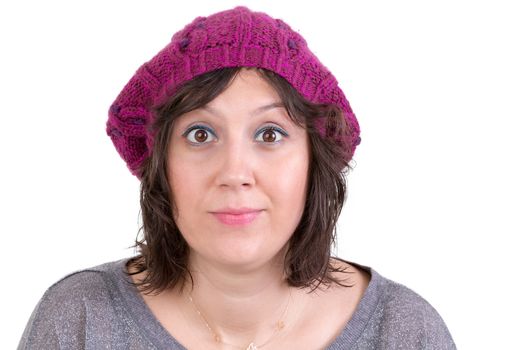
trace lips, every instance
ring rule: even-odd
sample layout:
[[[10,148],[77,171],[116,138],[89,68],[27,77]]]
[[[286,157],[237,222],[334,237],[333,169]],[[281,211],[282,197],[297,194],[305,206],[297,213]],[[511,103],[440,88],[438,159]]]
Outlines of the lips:
[[[254,221],[259,215],[263,210],[259,209],[247,208],[240,208],[236,209],[232,208],[226,208],[217,211],[211,212],[221,223],[228,225],[235,226],[239,226],[246,225]]]

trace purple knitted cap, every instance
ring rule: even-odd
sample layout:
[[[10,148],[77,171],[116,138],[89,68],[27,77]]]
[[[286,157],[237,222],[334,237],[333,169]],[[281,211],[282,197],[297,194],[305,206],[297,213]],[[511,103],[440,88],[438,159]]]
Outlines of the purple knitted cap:
[[[350,161],[360,140],[360,129],[356,118],[336,79],[309,49],[305,40],[280,19],[274,19],[262,12],[253,12],[247,8],[241,6],[205,17],[198,17],[180,31],[174,34],[169,44],[150,60],[141,66],[119,94],[110,108],[106,130],[117,150],[135,176],[140,177],[139,170],[141,164],[151,153],[154,137],[148,129],[155,117],[153,108],[163,104],[175,93],[182,84],[201,74],[225,67],[259,67],[275,72],[287,80],[303,97],[314,103],[334,104],[342,110],[350,128],[348,134],[338,138],[337,142],[343,145],[347,155],[345,161]],[[326,136],[324,124],[315,124],[321,135]]]

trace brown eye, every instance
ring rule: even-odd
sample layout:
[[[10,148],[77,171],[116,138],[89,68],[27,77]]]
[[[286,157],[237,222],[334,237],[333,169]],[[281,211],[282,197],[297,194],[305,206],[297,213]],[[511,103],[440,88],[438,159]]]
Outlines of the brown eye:
[[[204,130],[197,130],[197,132],[195,134],[195,138],[197,142],[202,142],[206,141],[206,140],[208,136],[206,131]]]
[[[256,136],[256,140],[263,143],[272,144],[278,144],[281,140],[282,142],[283,137],[288,137],[288,135],[285,131],[278,127],[274,126],[269,126],[265,128],[264,128],[258,132]]]
[[[206,127],[202,126],[197,126],[192,128],[183,135],[190,141],[190,143],[198,145],[202,144],[206,144],[213,140],[214,136],[215,137],[213,132]]]
[[[264,130],[263,136],[263,141],[266,142],[273,142],[276,140],[276,136],[274,131],[270,129],[265,131]]]

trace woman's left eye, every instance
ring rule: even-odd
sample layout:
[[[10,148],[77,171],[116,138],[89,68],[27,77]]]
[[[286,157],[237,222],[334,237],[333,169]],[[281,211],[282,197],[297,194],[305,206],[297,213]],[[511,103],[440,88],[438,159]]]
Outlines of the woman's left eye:
[[[270,126],[262,129],[256,135],[256,140],[261,142],[268,143],[276,143],[281,141],[283,137],[287,137],[288,135],[285,131],[279,128],[274,126]]]

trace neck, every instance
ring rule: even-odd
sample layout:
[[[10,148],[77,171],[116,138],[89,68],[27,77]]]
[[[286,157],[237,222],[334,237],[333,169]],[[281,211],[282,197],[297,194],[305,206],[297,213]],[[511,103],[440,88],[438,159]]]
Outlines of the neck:
[[[224,342],[242,345],[254,341],[257,345],[265,341],[272,336],[279,321],[283,321],[282,319],[290,301],[292,290],[287,284],[284,276],[282,258],[258,268],[238,270],[231,267],[220,266],[194,255],[189,258],[194,285],[193,291],[189,282],[182,294],[191,295],[194,305],[202,315],[214,333],[218,334]],[[205,321],[197,315],[201,324],[205,327]]]

